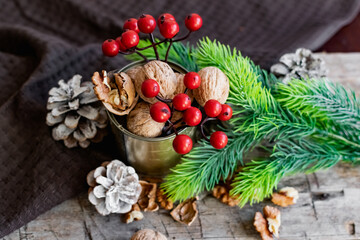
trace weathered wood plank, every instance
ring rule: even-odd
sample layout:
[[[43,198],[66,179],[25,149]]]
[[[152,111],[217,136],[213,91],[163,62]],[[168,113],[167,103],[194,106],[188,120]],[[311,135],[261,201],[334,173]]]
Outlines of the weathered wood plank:
[[[148,228],[154,229],[163,233],[170,239],[242,239],[251,240],[260,238],[252,226],[254,214],[268,204],[273,204],[268,200],[252,206],[248,205],[241,209],[237,207],[229,207],[209,196],[201,200],[198,206],[199,210],[199,216],[192,226],[188,227],[174,221],[169,215],[167,211],[161,210],[155,213],[145,213],[145,219],[128,225],[122,223],[119,215],[100,216],[87,200],[87,193],[82,193],[76,198],[66,201],[4,238],[2,240],[35,239],[44,240],[63,239],[129,239],[137,229]],[[292,186],[298,189],[301,194],[297,204],[287,208],[281,208],[282,222],[280,239],[301,240],[305,239],[318,240],[360,239],[360,167],[355,168],[345,164],[340,164],[331,169],[306,176],[302,175],[290,177],[282,180],[279,187],[286,186]],[[349,85],[360,93],[360,54],[322,54],[330,69],[329,75],[334,81],[338,81]]]

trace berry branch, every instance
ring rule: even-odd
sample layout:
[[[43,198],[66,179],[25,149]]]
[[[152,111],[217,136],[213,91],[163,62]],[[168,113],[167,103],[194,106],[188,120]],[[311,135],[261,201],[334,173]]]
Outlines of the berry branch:
[[[102,49],[105,56],[113,57],[120,53],[123,55],[130,55],[135,53],[142,57],[146,63],[148,61],[147,57],[139,52],[153,47],[156,59],[159,60],[159,54],[157,50],[158,45],[168,42],[170,43],[165,56],[164,61],[167,62],[170,50],[172,46],[173,42],[183,41],[189,37],[191,33],[200,29],[202,25],[202,19],[199,15],[194,13],[189,15],[185,18],[185,25],[189,32],[183,37],[177,39],[173,39],[179,32],[179,26],[174,17],[174,16],[168,13],[164,13],[158,17],[157,22],[152,15],[142,14],[139,19],[131,18],[126,21],[123,26],[124,31],[116,40],[112,39],[108,39],[103,42]],[[148,35],[151,43],[150,45],[140,48],[136,46],[139,44],[139,34],[140,32]],[[156,27],[158,25],[160,32],[160,34],[165,38],[156,43],[153,33]]]

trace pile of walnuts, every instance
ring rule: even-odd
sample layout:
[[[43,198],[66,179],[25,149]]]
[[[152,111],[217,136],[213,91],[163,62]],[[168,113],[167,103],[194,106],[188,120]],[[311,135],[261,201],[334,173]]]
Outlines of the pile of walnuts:
[[[153,60],[141,66],[137,66],[121,73],[108,73],[102,70],[102,74],[95,72],[92,78],[95,93],[109,111],[117,115],[122,116],[127,115],[127,129],[131,132],[137,135],[150,138],[167,135],[173,133],[177,135],[173,144],[175,151],[180,154],[187,154],[192,148],[192,139],[186,135],[178,135],[176,128],[188,126],[198,126],[203,127],[204,123],[210,120],[217,120],[226,121],[230,119],[232,115],[232,110],[230,106],[225,103],[229,93],[229,81],[225,74],[219,69],[215,67],[208,67],[201,69],[198,73],[192,72],[185,74],[174,72],[170,65],[163,61]],[[220,149],[226,146],[227,142],[227,136],[222,131],[217,131],[212,134],[210,139],[203,135],[215,148]],[[203,111],[196,107],[191,106],[194,98],[203,109]]]

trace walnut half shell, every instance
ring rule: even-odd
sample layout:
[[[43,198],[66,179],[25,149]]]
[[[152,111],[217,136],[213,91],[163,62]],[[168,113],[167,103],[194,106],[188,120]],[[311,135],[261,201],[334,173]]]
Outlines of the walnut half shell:
[[[198,199],[198,197],[194,197],[196,198],[191,198],[181,203],[174,209],[170,212],[170,213],[174,220],[179,221],[177,222],[183,223],[189,226],[192,224],[197,217],[198,213],[196,202]]]
[[[111,81],[106,71],[103,70],[101,75],[97,72],[93,73],[92,81],[95,86],[94,91],[99,100],[101,100],[106,108],[111,112],[117,115],[125,115],[129,113],[135,106],[138,100],[139,96],[135,96],[136,94],[135,87],[130,77],[125,73],[114,73],[114,80]]]

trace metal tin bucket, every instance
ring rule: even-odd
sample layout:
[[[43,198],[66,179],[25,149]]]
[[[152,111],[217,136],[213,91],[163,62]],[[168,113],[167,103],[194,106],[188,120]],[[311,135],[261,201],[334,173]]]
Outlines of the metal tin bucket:
[[[130,165],[134,167],[138,173],[153,176],[162,176],[168,173],[170,169],[176,165],[182,157],[173,150],[172,143],[176,135],[172,134],[164,137],[148,138],[136,135],[132,133],[123,127],[126,117],[115,116],[115,115],[108,111],[108,113],[112,130],[115,136],[116,142],[120,152],[121,159],[126,159]],[[179,134],[187,134],[194,140],[196,129],[193,127],[188,127],[179,131]],[[134,62],[115,72],[125,72],[131,68],[145,64],[141,62]],[[171,62],[167,63],[176,71],[180,73],[186,73],[187,70],[180,66]]]

